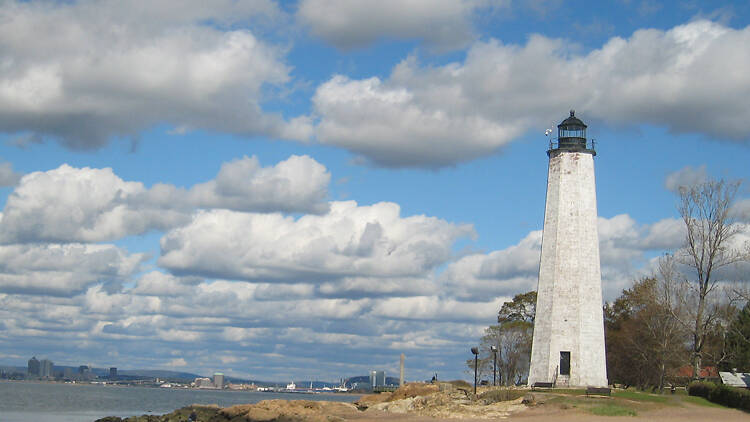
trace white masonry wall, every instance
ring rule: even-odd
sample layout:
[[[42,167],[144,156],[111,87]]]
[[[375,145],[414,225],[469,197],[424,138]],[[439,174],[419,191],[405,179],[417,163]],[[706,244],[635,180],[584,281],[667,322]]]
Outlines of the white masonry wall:
[[[601,279],[598,240],[594,166],[592,154],[583,152],[551,151],[549,166],[547,193],[538,289],[538,294],[529,379],[529,386],[535,382],[552,382],[559,370],[560,360],[560,351],[571,351],[570,386],[607,386],[602,302]]]

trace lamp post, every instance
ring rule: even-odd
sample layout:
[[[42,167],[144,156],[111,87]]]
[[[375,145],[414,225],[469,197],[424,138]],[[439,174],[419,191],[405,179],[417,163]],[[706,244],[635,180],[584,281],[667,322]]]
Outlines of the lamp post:
[[[471,351],[475,356],[475,360],[474,389],[474,393],[476,396],[477,378],[478,357],[479,352],[477,347],[473,347],[472,346]]]
[[[498,348],[495,346],[491,346],[490,349],[493,355],[493,386],[496,386],[496,372],[497,354]]]

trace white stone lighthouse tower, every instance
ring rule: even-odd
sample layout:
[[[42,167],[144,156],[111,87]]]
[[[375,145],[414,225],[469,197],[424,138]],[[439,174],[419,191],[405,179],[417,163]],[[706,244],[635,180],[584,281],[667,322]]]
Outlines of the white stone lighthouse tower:
[[[571,386],[607,386],[600,264],[598,241],[596,196],[593,158],[595,154],[593,143],[587,143],[586,126],[571,109],[570,116],[558,126],[558,140],[550,142],[548,180],[537,301],[530,366],[529,385],[539,382],[554,382],[556,387]]]

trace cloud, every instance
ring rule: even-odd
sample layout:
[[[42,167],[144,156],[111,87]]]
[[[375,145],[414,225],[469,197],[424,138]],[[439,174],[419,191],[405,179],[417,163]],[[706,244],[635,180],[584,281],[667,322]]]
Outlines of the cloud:
[[[175,358],[170,361],[167,365],[173,367],[184,367],[188,365],[186,360],[183,358]]]
[[[738,201],[732,206],[731,211],[732,215],[740,221],[747,223],[750,223],[750,198],[744,199]]]
[[[466,256],[448,266],[440,278],[446,290],[446,295],[464,300],[480,300],[490,298],[504,297],[509,298],[516,294],[536,289],[542,238],[542,231],[533,231],[518,243],[505,249],[484,254],[474,254]]]
[[[12,186],[16,185],[22,176],[22,174],[14,171],[11,163],[7,162],[0,162],[0,187],[5,186]]]
[[[380,203],[369,206],[358,206],[355,201],[331,202],[329,213],[320,216],[306,215],[296,219],[278,214],[239,213],[223,210],[204,211],[196,214],[190,224],[169,231],[161,240],[162,255],[157,263],[175,273],[230,279],[291,282],[336,279],[344,277],[409,277],[422,276],[450,259],[452,244],[459,238],[474,235],[471,225],[456,225],[433,217],[419,216],[401,217],[399,205],[391,203]]]
[[[139,270],[141,264],[147,257],[143,254],[129,254],[125,251],[112,245],[69,244],[63,245],[48,244],[44,245],[29,244],[0,246],[0,292],[61,296],[73,296],[85,290],[90,286],[99,283],[110,283],[119,284],[129,280],[132,275]]]
[[[190,189],[188,202],[202,208],[222,208],[240,211],[275,211],[325,213],[328,209],[328,205],[325,201],[328,193],[327,189],[330,182],[330,174],[324,166],[308,156],[298,156],[294,155],[272,167],[263,168],[256,157],[242,159],[223,164],[215,179],[206,183],[197,185]]]
[[[396,204],[382,203],[370,206],[333,202],[328,214],[295,218],[271,214],[251,214],[225,210],[200,212],[187,226],[170,231],[163,241],[190,240],[192,244],[177,250],[182,253],[195,252],[196,259],[186,274],[214,270],[209,264],[223,265],[205,251],[217,248],[216,255],[236,263],[223,272],[245,277],[245,272],[259,268],[274,273],[257,281],[187,277],[155,271],[140,274],[117,259],[137,259],[109,245],[57,245],[75,258],[61,259],[62,254],[36,251],[37,245],[0,246],[0,262],[6,263],[2,275],[14,271],[49,284],[48,271],[80,271],[56,289],[69,293],[51,296],[47,290],[0,291],[0,316],[4,329],[0,349],[23,337],[22,352],[31,354],[53,341],[58,344],[53,360],[95,349],[99,354],[117,351],[120,357],[140,367],[168,367],[172,359],[183,359],[192,372],[237,371],[253,379],[304,377],[330,379],[333,374],[362,374],[374,367],[396,372],[399,353],[406,352],[410,378],[429,377],[435,371],[455,371],[456,363],[466,359],[465,345],[475,341],[494,320],[499,307],[514,295],[535,288],[542,232],[535,230],[506,249],[469,255],[451,262],[454,238],[471,234],[471,228],[424,216],[401,217]],[[609,301],[650,269],[646,254],[670,242],[647,239],[671,239],[678,226],[672,218],[642,225],[626,214],[599,219],[604,293]],[[293,275],[312,248],[319,252],[317,274],[303,276]],[[391,266],[402,266],[401,261],[418,262],[420,254],[441,257],[428,265],[423,261],[407,269],[417,275],[395,277]],[[354,268],[361,276],[340,276],[341,268]],[[224,247],[205,235],[224,239]],[[166,246],[165,257],[173,250]],[[256,245],[266,246],[259,253]]]
[[[478,301],[490,298],[504,298],[509,299],[516,294],[536,289],[537,285],[542,238],[542,230],[531,232],[517,244],[504,249],[482,254],[471,254],[449,264],[439,277],[440,286],[439,290],[449,297],[464,300]],[[599,250],[603,287],[606,301],[620,293],[621,289],[634,279],[644,274],[643,268],[648,264],[647,256],[652,253],[674,251],[680,247],[684,236],[684,230],[681,220],[673,219],[664,219],[652,224],[639,224],[626,213],[609,218],[598,217]]]
[[[382,39],[421,39],[430,47],[443,51],[463,47],[475,37],[470,20],[477,9],[489,6],[489,2],[469,0],[456,1],[446,0],[382,0],[375,3],[361,0],[301,0],[296,17],[303,23],[308,25],[312,33],[340,49],[351,49],[368,45]]]
[[[305,119],[287,120],[279,114],[263,112],[264,91],[285,87],[290,78],[290,68],[283,61],[284,50],[263,41],[246,28],[250,22],[283,19],[276,5],[266,0],[243,2],[223,0],[208,7],[200,2],[166,1],[152,7],[126,5],[115,1],[82,0],[62,3],[6,1],[0,11],[0,56],[0,132],[27,134],[26,139],[50,138],[72,149],[97,149],[116,137],[138,138],[140,131],[165,123],[182,131],[200,129],[251,136],[261,135],[287,139],[307,139],[311,128]]]
[[[492,318],[500,308],[502,301],[496,299],[489,302],[463,302],[450,299],[442,299],[436,296],[420,296],[404,298],[388,298],[373,305],[373,314],[382,317],[399,319],[438,320],[460,321],[471,320],[485,321]]]
[[[293,156],[271,167],[261,167],[256,157],[244,158],[223,164],[215,180],[193,186],[188,190],[165,184],[158,184],[148,190],[142,183],[124,181],[110,169],[75,168],[65,164],[54,170],[26,174],[9,197],[0,224],[0,240],[6,243],[19,242],[94,242],[112,240],[153,230],[164,230],[189,222],[196,208],[225,208],[246,211],[324,212],[329,208],[326,199],[330,175],[324,166],[307,156]]]
[[[160,296],[179,296],[185,294],[191,294],[193,286],[204,280],[197,278],[182,278],[156,271],[152,271],[139,278],[135,287],[130,292],[137,295]]]
[[[704,165],[697,167],[687,166],[677,171],[668,174],[665,179],[665,187],[672,192],[678,192],[681,187],[687,187],[699,184],[708,181],[708,176],[706,170],[706,166]]]
[[[58,242],[92,242],[119,238],[129,234],[142,233],[152,228],[166,228],[185,218],[180,212],[164,212],[157,208],[149,207],[138,209],[128,206],[127,198],[145,191],[143,184],[136,182],[125,182],[113,173],[111,169],[74,168],[65,164],[54,170],[27,174],[8,198],[0,225],[0,236],[4,242],[28,242],[35,241]]]
[[[316,294],[325,297],[354,298],[373,297],[413,296],[422,295],[426,292],[436,292],[437,286],[434,282],[432,276],[429,274],[423,277],[390,277],[386,278],[378,277],[345,277],[338,280],[324,282],[317,286]]]
[[[750,66],[750,53],[744,46],[750,43],[750,27],[734,29],[702,19],[667,30],[638,30],[628,39],[614,37],[599,48],[582,55],[566,41],[533,35],[525,45],[504,44],[496,40],[473,43],[463,61],[439,65],[420,65],[413,56],[396,65],[388,78],[353,79],[338,74],[318,87],[313,98],[314,113],[317,119],[316,135],[319,142],[347,149],[378,165],[392,167],[435,167],[451,165],[494,153],[533,127],[541,131],[552,121],[560,121],[562,111],[574,106],[584,120],[594,119],[616,126],[650,124],[665,127],[676,133],[696,133],[721,140],[748,142],[746,126],[750,113],[745,104],[750,91],[750,74],[733,70]]]

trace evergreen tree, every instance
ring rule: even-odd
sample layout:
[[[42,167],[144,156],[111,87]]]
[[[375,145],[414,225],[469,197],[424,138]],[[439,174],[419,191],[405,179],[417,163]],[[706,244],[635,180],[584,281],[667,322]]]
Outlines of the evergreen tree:
[[[727,335],[727,346],[729,357],[725,369],[731,369],[735,368],[741,372],[750,372],[750,303],[749,301],[738,314],[730,326]]]

